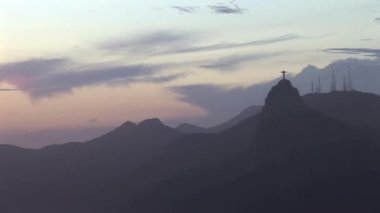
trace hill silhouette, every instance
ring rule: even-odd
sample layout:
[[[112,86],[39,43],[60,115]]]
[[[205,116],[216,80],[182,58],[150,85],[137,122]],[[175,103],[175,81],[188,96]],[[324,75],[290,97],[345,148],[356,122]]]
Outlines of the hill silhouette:
[[[348,125],[330,118],[307,107],[295,88],[286,80],[281,80],[269,93],[256,131],[253,149],[253,171],[238,179],[201,190],[185,198],[179,198],[174,212],[356,212],[360,211],[369,212],[377,212],[380,206],[376,200],[380,195],[379,175],[379,149],[370,143],[366,137]]]
[[[175,130],[162,124],[158,119],[152,119],[143,122],[138,125],[128,122],[106,135],[85,143],[71,143],[51,146],[38,150],[31,150],[8,146],[0,147],[0,169],[5,172],[0,178],[2,184],[0,188],[3,193],[0,196],[0,212],[109,212],[118,207],[115,203],[127,198],[129,190],[122,187],[128,176],[145,163],[152,160],[163,151],[164,147],[170,142],[179,138],[182,134]]]
[[[0,146],[0,169],[3,175],[0,176],[0,211],[5,213],[22,212],[88,213],[119,212],[141,213],[202,212],[378,212],[378,198],[380,198],[379,170],[380,166],[380,152],[378,146],[373,144],[379,140],[375,136],[377,114],[374,111],[379,100],[378,96],[356,92],[347,93],[315,94],[301,97],[289,80],[281,80],[269,93],[262,113],[248,116],[244,113],[237,117],[240,122],[225,129],[219,133],[202,133],[186,134],[165,125],[158,119],[150,119],[138,124],[127,122],[116,129],[96,139],[83,143],[71,143],[46,147],[38,150],[24,149],[8,145]],[[344,106],[351,110],[341,110]]]
[[[380,96],[374,94],[357,91],[338,91],[329,93],[311,94],[305,95],[303,98],[305,102],[309,107],[337,120],[341,121],[354,127],[363,128],[369,128],[380,129],[380,110]]]
[[[299,155],[308,151],[313,146],[329,143],[333,141],[346,141],[355,139],[356,135],[345,125],[312,110],[307,106],[299,94],[297,89],[292,86],[289,80],[281,80],[268,94],[264,108],[261,114],[260,120],[254,144],[254,149],[255,167],[273,167],[280,163],[285,163],[290,159],[292,155]]]

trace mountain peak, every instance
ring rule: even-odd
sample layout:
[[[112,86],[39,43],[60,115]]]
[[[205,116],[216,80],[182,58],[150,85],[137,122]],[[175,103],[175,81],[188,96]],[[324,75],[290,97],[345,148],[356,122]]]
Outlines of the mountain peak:
[[[301,97],[299,93],[297,88],[293,87],[292,83],[288,80],[284,79],[280,81],[279,80],[278,84],[273,87],[270,91],[265,101],[265,106],[263,110],[264,113],[271,113],[271,114],[279,112],[284,112],[304,110],[306,106]]]
[[[161,120],[157,118],[152,118],[154,119],[148,119],[141,122],[138,126],[141,127],[160,127],[165,126],[161,121]]]
[[[132,131],[138,126],[134,123],[130,121],[128,121],[124,123],[113,131],[111,132],[121,132]]]
[[[318,72],[318,67],[317,67],[313,65],[309,65],[302,69],[302,73],[303,72],[315,73]]]
[[[126,128],[131,128],[136,127],[136,124],[130,121],[128,121],[124,123],[121,125],[121,127]]]

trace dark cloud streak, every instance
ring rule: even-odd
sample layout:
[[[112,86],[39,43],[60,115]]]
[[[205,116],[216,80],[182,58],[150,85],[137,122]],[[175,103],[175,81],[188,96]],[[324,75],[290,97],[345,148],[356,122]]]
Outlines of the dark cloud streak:
[[[162,31],[158,31],[150,33],[143,34],[138,36],[134,39],[115,39],[104,43],[100,45],[100,49],[111,51],[127,51],[133,53],[156,53],[160,52],[164,50],[171,49],[178,45],[183,45],[189,42],[192,38],[192,34],[188,33],[177,32],[169,30],[164,30]]]
[[[230,6],[222,4],[211,5],[207,6],[214,12],[212,13],[219,14],[241,14],[248,11],[247,9],[240,8],[237,4],[233,3],[232,4],[231,6]]]
[[[214,62],[204,65],[200,66],[203,68],[210,69],[215,69],[223,71],[230,71],[228,72],[234,71],[241,65],[245,63],[273,57],[274,57],[281,54],[279,53],[270,53],[266,54],[253,54],[239,55],[235,55],[223,58],[220,59]]]
[[[19,62],[10,63],[4,64],[0,64],[0,81],[6,79],[7,81],[19,83],[23,81],[27,81],[35,78],[41,75],[52,73],[57,71],[57,68],[61,68],[63,66],[67,65],[69,61],[63,58],[57,58],[53,59],[32,59]]]
[[[165,53],[167,54],[186,53],[190,53],[206,51],[210,51],[221,50],[237,48],[255,46],[267,45],[281,42],[299,39],[301,38],[300,36],[293,34],[287,34],[282,36],[271,38],[260,40],[256,40],[247,42],[237,43],[222,43],[203,46],[193,47],[180,48],[171,50]]]
[[[208,12],[210,12],[214,14],[233,14],[237,15],[238,14],[242,14],[248,11],[248,9],[241,8],[236,2],[237,1],[230,1],[230,3],[228,4],[220,3],[211,5],[201,6],[181,6],[175,5],[177,6],[172,6],[172,8],[177,10],[178,11],[182,14],[192,14],[196,13],[199,9],[204,7],[208,9]]]
[[[181,13],[184,14],[182,13],[190,14],[194,14],[197,10],[200,7],[192,6],[173,6],[171,7],[177,10]]]
[[[179,74],[174,74],[165,76],[155,77],[146,78],[145,81],[156,83],[164,83],[179,79],[183,78],[188,74],[182,73],[177,73]]]
[[[344,54],[364,54],[365,56],[374,57],[380,57],[380,49],[362,48],[328,48],[330,49],[325,49],[324,51],[329,53]]]
[[[18,89],[12,89],[4,88],[0,88],[0,92],[6,92],[19,91]]]
[[[108,83],[114,80],[124,79],[123,80],[125,84],[137,81],[135,80],[136,77],[146,76],[151,74],[160,69],[160,67],[154,66],[137,65],[135,66],[129,66],[109,67],[79,71],[70,72],[66,72],[58,74],[43,76],[38,79],[33,81],[26,85],[22,85],[21,89],[28,91],[32,97],[38,98],[41,97],[55,95],[60,93],[64,93],[71,92],[73,88],[77,88],[103,83]]]
[[[237,43],[231,42],[225,42],[214,44],[200,46],[192,45],[199,39],[196,35],[189,33],[182,33],[171,31],[159,31],[139,36],[137,39],[125,40],[121,39],[107,42],[101,45],[100,48],[108,51],[125,52],[134,54],[138,52],[139,53],[153,55],[161,55],[180,54],[202,52],[207,51],[228,50],[226,49],[240,48],[265,45],[300,39],[303,37],[295,34],[287,34],[276,37]]]

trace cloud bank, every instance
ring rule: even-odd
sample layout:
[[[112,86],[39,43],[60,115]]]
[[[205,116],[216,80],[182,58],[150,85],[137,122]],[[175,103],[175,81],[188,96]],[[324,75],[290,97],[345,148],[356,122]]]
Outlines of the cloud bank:
[[[186,66],[185,64],[171,63],[154,64],[100,64],[78,64],[68,58],[48,58],[44,59],[34,59],[21,61],[12,63],[0,64],[0,82],[5,82],[28,94],[33,98],[39,98],[53,96],[58,94],[69,93],[73,91],[73,89],[100,84],[114,85],[119,84],[127,84],[138,82],[151,82],[159,84],[183,78],[185,74],[181,73],[173,74],[164,76],[160,73],[163,69],[175,66],[180,67]],[[206,45],[194,45],[195,41],[201,40],[195,34],[165,30],[144,34],[132,39],[123,39],[113,40],[102,44],[101,48],[110,51],[123,51],[134,54],[138,53],[147,58],[152,55],[164,55],[194,53],[225,50],[255,46],[267,45],[282,42],[300,39],[300,36],[293,34],[288,34],[276,37],[237,43],[233,42],[228,42]],[[200,68],[222,70],[223,71],[231,70],[232,71],[245,63],[270,57],[274,57],[277,54],[248,54],[246,55],[235,55],[208,62],[193,61],[191,66],[200,66],[199,63],[203,63]]]
[[[99,84],[115,85],[116,84],[128,84],[141,81],[145,81],[161,83],[173,80],[180,77],[176,75],[163,77],[153,77],[159,72],[168,65],[163,64],[159,65],[150,64],[109,66],[86,65],[85,68],[77,68],[68,60],[63,58],[61,59],[46,59],[30,60],[0,65],[0,82],[6,82],[16,87],[20,90],[28,94],[33,98],[40,98],[65,93],[69,93],[74,89]]]

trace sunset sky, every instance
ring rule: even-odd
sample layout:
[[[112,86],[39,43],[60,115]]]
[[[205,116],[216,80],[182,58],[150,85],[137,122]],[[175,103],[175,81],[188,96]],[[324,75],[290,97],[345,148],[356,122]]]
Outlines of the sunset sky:
[[[195,0],[44,0],[0,0],[0,134],[21,133],[46,130],[92,128],[116,126],[128,120],[138,122],[147,118],[158,117],[165,121],[174,123],[191,119],[208,117],[208,111],[178,92],[178,88],[194,85],[211,85],[225,88],[244,87],[278,77],[281,70],[285,69],[294,74],[309,64],[323,67],[335,60],[354,56],[358,58],[380,56],[380,0],[336,0],[332,1],[262,0],[213,1]],[[216,120],[203,120],[201,125],[214,125]]]

